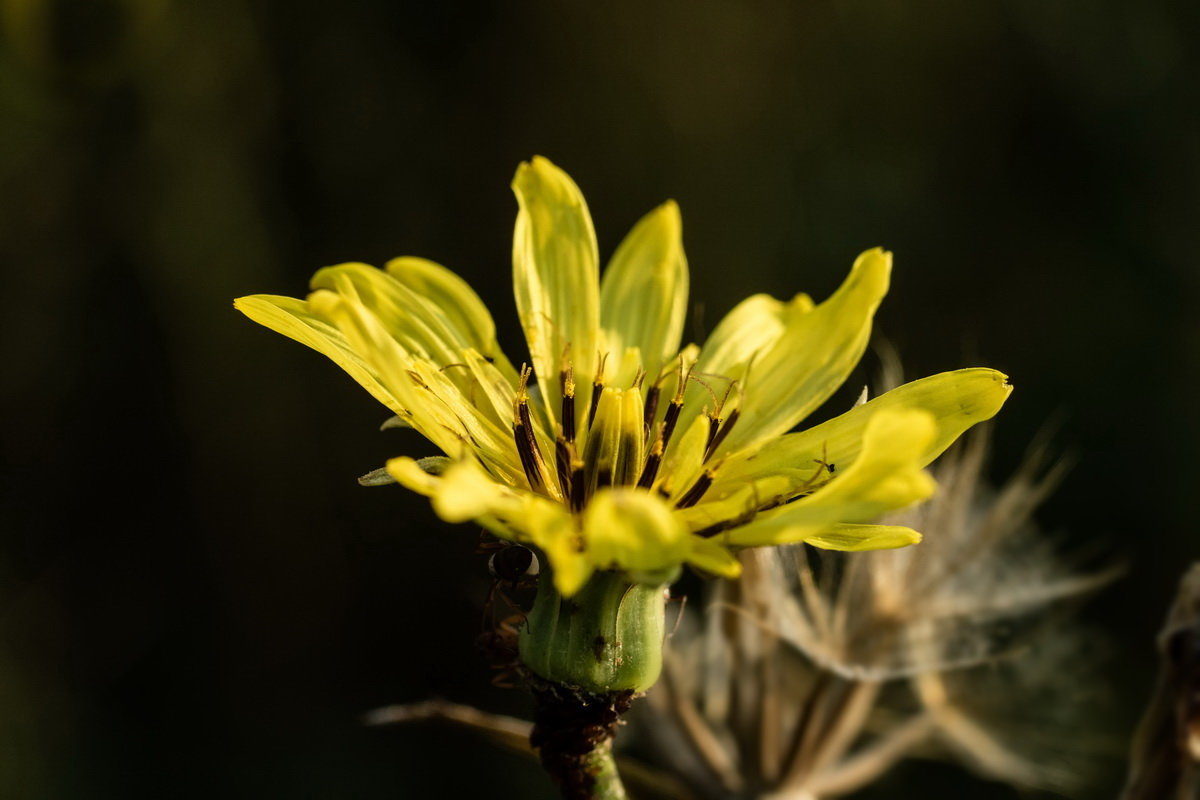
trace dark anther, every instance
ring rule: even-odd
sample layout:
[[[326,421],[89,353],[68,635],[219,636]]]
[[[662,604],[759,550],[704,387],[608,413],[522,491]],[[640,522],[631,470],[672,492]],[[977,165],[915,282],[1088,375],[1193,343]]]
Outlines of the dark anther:
[[[528,395],[526,386],[532,370],[525,366],[521,373],[521,384],[515,403],[516,418],[513,427],[515,443],[523,468],[532,488],[536,491],[545,486],[545,470],[544,461],[535,435],[528,404]]]
[[[652,429],[661,392],[661,388],[656,384],[648,389],[644,406],[644,429],[648,441]]]
[[[680,509],[685,509],[696,505],[711,486],[714,479],[714,473],[710,470],[706,470],[677,502],[676,507]]]
[[[586,486],[584,478],[584,468],[582,462],[574,461],[571,466],[570,489],[570,505],[573,512],[578,513],[582,511],[586,500]]]
[[[537,449],[537,444],[531,429],[518,422],[514,427],[514,438],[523,469],[532,489],[536,491],[542,488],[544,484],[540,463],[540,454]]]
[[[593,388],[588,415],[588,427],[589,431],[593,425],[603,387],[603,383],[598,378],[593,384]]]
[[[646,459],[645,465],[637,483],[638,488],[648,489],[653,485],[660,467],[663,456],[663,452],[661,442],[656,442]]]
[[[663,450],[665,451],[671,439],[678,422],[683,406],[682,396],[678,395],[671,400],[665,413],[663,422],[659,438],[662,443]]]
[[[561,417],[562,433],[567,442],[574,442],[576,437],[576,426],[574,400],[575,387],[571,368],[568,366],[561,371],[560,376],[562,394]]]
[[[560,487],[563,497],[570,497],[572,490],[571,479],[572,446],[564,437],[559,437],[556,441],[556,469]]]
[[[710,428],[710,437],[703,460],[708,461],[715,453],[728,436],[740,416],[740,409],[734,409],[722,423],[715,433]]]
[[[608,355],[606,352],[598,361],[596,374],[594,378],[588,416],[588,426],[590,430],[593,425],[599,402],[600,396],[604,387],[604,372]]]
[[[706,460],[711,452],[720,428],[721,420],[718,413],[710,413],[708,416],[708,423],[709,427],[707,432],[704,459]]]
[[[596,471],[596,489],[611,487],[613,484],[613,474],[610,468],[601,468]]]

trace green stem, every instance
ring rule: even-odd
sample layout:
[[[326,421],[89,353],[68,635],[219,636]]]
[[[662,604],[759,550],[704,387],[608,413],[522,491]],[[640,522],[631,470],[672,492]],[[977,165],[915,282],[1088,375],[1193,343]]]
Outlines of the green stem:
[[[612,739],[608,739],[603,743],[595,747],[590,753],[585,756],[585,768],[594,778],[595,782],[592,787],[591,794],[591,800],[626,800],[627,795],[618,771],[612,749]]]
[[[622,714],[628,709],[633,697],[630,691],[599,695],[588,693],[577,688],[543,681],[531,676],[530,683],[536,702],[535,721],[530,743],[538,752],[542,764],[558,786],[564,800],[606,800],[627,798],[616,766],[612,750],[613,739]]]

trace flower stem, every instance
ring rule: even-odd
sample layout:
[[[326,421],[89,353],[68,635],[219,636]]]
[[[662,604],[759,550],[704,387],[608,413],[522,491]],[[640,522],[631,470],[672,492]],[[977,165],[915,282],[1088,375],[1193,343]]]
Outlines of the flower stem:
[[[575,688],[543,681],[533,678],[531,684],[536,702],[535,724],[529,741],[537,749],[542,764],[558,786],[564,800],[625,800],[627,795],[617,769],[612,750],[613,737],[622,715],[629,707],[634,693],[627,691],[600,695],[592,694]]]

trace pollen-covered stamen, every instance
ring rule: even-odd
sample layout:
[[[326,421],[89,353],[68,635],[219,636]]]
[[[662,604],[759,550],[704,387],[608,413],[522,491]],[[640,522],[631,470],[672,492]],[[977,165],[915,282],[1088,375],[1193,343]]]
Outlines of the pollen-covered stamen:
[[[682,495],[676,503],[676,508],[683,509],[689,508],[697,504],[712,485],[715,477],[715,470],[709,469],[702,473],[692,486]]]
[[[528,395],[527,384],[532,371],[526,364],[521,370],[519,390],[514,400],[514,418],[513,429],[515,443],[523,469],[532,489],[536,491],[546,491],[546,467],[535,434],[528,405]]]
[[[572,367],[567,362],[560,373],[560,380],[562,392],[561,419],[562,435],[568,443],[574,443],[576,436],[575,403],[575,386]]]

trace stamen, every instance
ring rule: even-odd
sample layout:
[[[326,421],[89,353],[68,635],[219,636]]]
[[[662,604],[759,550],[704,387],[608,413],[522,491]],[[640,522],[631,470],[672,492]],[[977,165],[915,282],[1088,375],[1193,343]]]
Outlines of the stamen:
[[[573,512],[578,513],[582,511],[586,500],[586,486],[584,472],[584,465],[581,460],[575,459],[571,462],[570,479],[570,506]]]
[[[598,364],[596,374],[593,381],[593,387],[588,416],[588,426],[590,431],[594,421],[601,394],[605,385],[604,376],[604,372],[608,355],[606,352],[598,360]]]
[[[520,388],[514,403],[514,420],[513,429],[516,446],[524,471],[532,489],[536,491],[542,490],[546,484],[546,473],[545,464],[534,431],[528,404],[527,384],[532,371],[527,365],[523,365],[520,377]]]
[[[562,496],[568,497],[572,494],[571,473],[572,456],[573,446],[562,435],[556,439],[556,467],[558,480]]]
[[[560,373],[560,380],[562,388],[561,423],[563,436],[567,442],[574,442],[576,437],[575,404],[574,406],[575,386],[573,375],[573,371],[570,365],[566,364]]]
[[[663,458],[663,448],[661,440],[655,442],[647,458],[641,475],[637,483],[637,488],[648,489],[653,485],[655,480]]]
[[[676,508],[681,509],[689,508],[697,504],[713,483],[715,475],[714,470],[706,470],[676,503]]]
[[[605,467],[597,468],[596,475],[596,490],[609,487],[613,486],[613,475],[611,470]]]
[[[661,388],[657,383],[648,389],[644,409],[644,430],[647,441],[650,435],[657,410],[661,392]]]
[[[660,430],[659,439],[662,445],[664,451],[669,444],[682,410],[683,404],[682,393],[678,393],[677,396],[672,398],[665,413],[663,424]]]
[[[716,451],[728,436],[740,416],[740,409],[735,408],[724,421],[714,435],[710,428],[710,437],[703,460],[706,462],[712,458]]]

